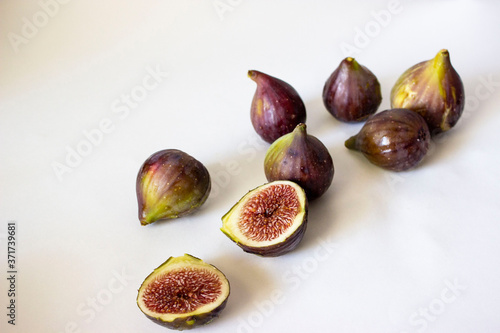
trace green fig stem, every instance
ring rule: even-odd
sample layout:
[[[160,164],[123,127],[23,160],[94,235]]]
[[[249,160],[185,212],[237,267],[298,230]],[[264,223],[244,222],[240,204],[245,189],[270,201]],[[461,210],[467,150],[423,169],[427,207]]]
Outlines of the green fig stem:
[[[248,77],[253,80],[255,81],[258,75],[257,71],[253,70],[249,70],[248,73]]]
[[[298,134],[303,136],[307,136],[306,124],[302,123],[299,123],[294,130],[295,134]]]
[[[346,59],[345,57],[346,64],[351,67],[352,70],[356,70],[359,69],[359,63],[354,59],[356,58],[348,57]]]
[[[357,139],[357,135],[354,135],[345,141],[345,147],[349,149],[356,150],[357,150],[356,139]]]
[[[438,53],[433,60],[432,65],[432,67],[434,71],[440,78],[443,77],[450,65],[450,60],[449,53],[447,49],[443,49],[438,52]]]
[[[431,64],[430,69],[433,73],[438,82],[439,92],[442,98],[446,98],[446,93],[444,89],[442,81],[443,81],[446,74],[450,68],[451,64],[448,50],[445,49],[440,50],[432,61],[432,66]]]

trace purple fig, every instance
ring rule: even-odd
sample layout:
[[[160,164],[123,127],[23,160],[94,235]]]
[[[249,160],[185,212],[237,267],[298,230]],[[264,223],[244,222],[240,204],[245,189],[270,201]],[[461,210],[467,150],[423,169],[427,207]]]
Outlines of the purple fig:
[[[382,101],[381,89],[380,84],[375,75],[367,68],[361,65],[353,58],[347,57],[338,66],[325,83],[323,91],[323,101],[326,108],[336,119],[345,122],[357,122],[365,120],[367,117],[376,112]]]
[[[418,113],[426,120],[432,135],[447,131],[453,127],[458,121],[463,111],[465,104],[464,86],[459,75],[451,64],[448,50],[443,49],[431,60],[421,62],[411,67],[402,74],[397,81],[391,91],[391,107],[396,108],[407,108]]]
[[[266,154],[264,162],[265,175],[268,181],[287,180],[295,182],[303,188],[309,200],[313,200],[321,196],[330,186],[332,182],[334,174],[334,165],[329,151],[319,139],[307,133],[305,124],[302,123],[297,125],[294,131],[279,138],[270,146]]]
[[[149,157],[141,167],[136,180],[136,188],[139,211],[139,219],[142,225],[146,225],[161,219],[173,219],[191,213],[202,205],[208,197],[211,187],[210,175],[203,164],[191,156],[179,150],[173,149],[168,149],[157,152]]]
[[[304,103],[295,89],[287,83],[279,79],[255,70],[250,70],[247,75],[258,85],[252,101],[251,108],[251,121],[254,128],[264,141],[271,143],[281,136],[290,132],[300,123],[306,122],[306,111]]]
[[[392,109],[380,112],[371,116],[368,119],[357,135],[351,137],[345,142],[345,146],[349,149],[360,151],[370,162],[382,168],[394,171],[402,171],[410,169],[419,164],[426,154],[428,150],[430,142],[430,133],[427,125],[425,121],[419,114],[407,109]]]

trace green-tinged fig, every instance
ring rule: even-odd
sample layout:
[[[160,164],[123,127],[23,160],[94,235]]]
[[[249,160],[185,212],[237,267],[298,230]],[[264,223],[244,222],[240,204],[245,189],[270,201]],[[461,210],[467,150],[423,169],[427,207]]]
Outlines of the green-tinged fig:
[[[222,217],[223,224],[220,230],[246,252],[268,257],[280,256],[296,248],[302,239],[306,230],[308,210],[308,202],[304,191],[298,184],[288,181],[275,181],[260,186],[250,191]]]
[[[178,257],[171,257],[151,273],[144,281],[138,290],[137,303],[141,311],[154,322],[171,329],[182,330],[194,328],[208,323],[217,318],[225,307],[230,293],[230,284],[224,274],[214,266],[188,254]]]
[[[330,186],[332,182],[334,174],[334,167],[331,155],[328,150],[320,140],[311,135],[307,134],[306,125],[301,122],[293,131],[281,137],[271,144],[265,156],[264,165],[265,174],[268,181],[283,180],[287,180],[295,182],[303,188],[309,201],[313,200],[321,196]]]
[[[347,148],[359,151],[372,163],[382,168],[394,171],[402,171],[410,169],[419,164],[426,154],[428,150],[430,142],[430,133],[427,125],[425,121],[419,114],[407,109],[390,109],[375,114],[368,118],[368,119],[358,134],[348,139],[344,144]]]
[[[191,156],[179,150],[173,149],[166,149],[153,154],[144,162],[139,171],[136,182],[136,188],[139,212],[139,219],[142,225],[146,225],[161,219],[173,219],[191,213],[205,202],[210,192],[211,184],[209,172],[203,164]]]
[[[453,127],[458,121],[463,111],[465,104],[464,86],[459,75],[453,67],[450,61],[450,56],[448,50],[443,49],[433,59],[421,62],[411,67],[402,74],[397,81],[391,91],[391,107],[396,108],[405,108],[413,110],[422,116],[426,121],[432,135],[447,131]]]
[[[376,112],[381,103],[382,99],[380,83],[374,74],[368,68],[358,63],[353,57],[347,57],[338,66],[325,83],[323,91],[323,101],[326,108],[336,119],[345,122],[357,122],[365,120],[367,117]]]
[[[289,84],[279,79],[255,70],[250,70],[247,75],[258,85],[252,101],[251,108],[251,121],[254,128],[264,141],[271,143],[279,137],[292,131],[298,123],[302,123],[306,121],[306,111],[304,103],[295,89]]]

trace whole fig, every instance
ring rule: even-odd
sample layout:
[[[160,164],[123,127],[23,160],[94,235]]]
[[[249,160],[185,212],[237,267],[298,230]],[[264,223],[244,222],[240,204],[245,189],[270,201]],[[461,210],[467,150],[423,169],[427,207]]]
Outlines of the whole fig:
[[[136,188],[139,212],[139,219],[142,225],[146,225],[161,219],[173,219],[191,213],[205,202],[210,192],[211,184],[209,172],[203,164],[183,151],[172,149],[166,149],[153,154],[144,162],[139,171],[136,182]]]
[[[301,122],[292,132],[281,137],[274,142],[269,148],[265,156],[264,165],[265,174],[268,181],[287,180],[295,182],[303,188],[307,196],[308,200],[313,200],[323,195],[330,186],[332,182],[334,174],[334,167],[332,158],[328,150],[322,142],[314,136],[307,134],[306,125]]]
[[[358,134],[346,140],[345,145],[347,148],[359,151],[372,163],[382,168],[394,171],[402,171],[410,169],[419,164],[426,154],[428,150],[430,142],[430,133],[427,125],[425,121],[419,114],[407,109],[390,109],[375,114],[368,118],[368,119]]]
[[[251,108],[251,121],[254,128],[264,141],[271,143],[281,136],[290,132],[295,128],[295,126],[306,121],[306,111],[304,103],[295,89],[289,84],[279,79],[255,70],[250,70],[247,75],[258,85],[252,101]]]
[[[411,67],[401,75],[391,90],[391,108],[405,108],[413,110],[422,116],[426,121],[432,135],[447,131],[453,127],[458,121],[463,111],[465,104],[465,97],[463,84],[459,75],[451,64],[448,50],[442,49],[433,59],[421,62]]]
[[[357,122],[365,120],[367,117],[376,112],[381,103],[382,99],[380,83],[374,74],[368,68],[358,63],[353,57],[347,57],[338,66],[325,83],[323,91],[323,101],[326,108],[336,119],[345,122]]]

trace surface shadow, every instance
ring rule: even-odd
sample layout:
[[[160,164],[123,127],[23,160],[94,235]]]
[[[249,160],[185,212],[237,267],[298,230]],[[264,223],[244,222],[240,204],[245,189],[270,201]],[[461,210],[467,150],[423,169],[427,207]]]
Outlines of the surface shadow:
[[[491,105],[495,101],[494,96],[499,94],[497,91],[487,90],[492,88],[486,86],[487,82],[485,78],[492,73],[487,73],[472,77],[462,78],[465,90],[465,107],[456,125],[449,130],[432,136],[430,148],[428,153],[422,164],[422,166],[438,163],[444,163],[455,155],[460,153],[467,143],[475,138],[485,123],[489,122],[493,118],[499,115]]]
[[[265,268],[260,261],[273,258],[262,258],[246,253],[242,253],[238,256],[227,254],[217,257],[212,260],[213,264],[221,270],[226,276],[230,283],[230,294],[227,307],[219,320],[229,320],[234,321],[234,318],[239,317],[246,319],[246,315],[254,310],[257,302],[268,299],[273,290],[277,288],[277,282]],[[244,258],[244,256],[254,256],[254,258]]]
[[[306,107],[307,113],[307,118],[306,122],[308,133],[318,137],[324,136],[333,131],[340,129],[344,124],[339,121],[333,117],[325,107],[323,101],[321,94],[317,98],[308,100],[304,102]]]
[[[211,176],[212,186],[211,192],[205,204],[208,211],[222,211],[226,212],[244,196],[249,191],[267,182],[264,171],[263,165],[266,152],[270,145],[265,142],[255,135],[254,137],[244,138],[235,146],[235,151],[223,155],[218,158],[218,162],[207,163],[206,166]]]

